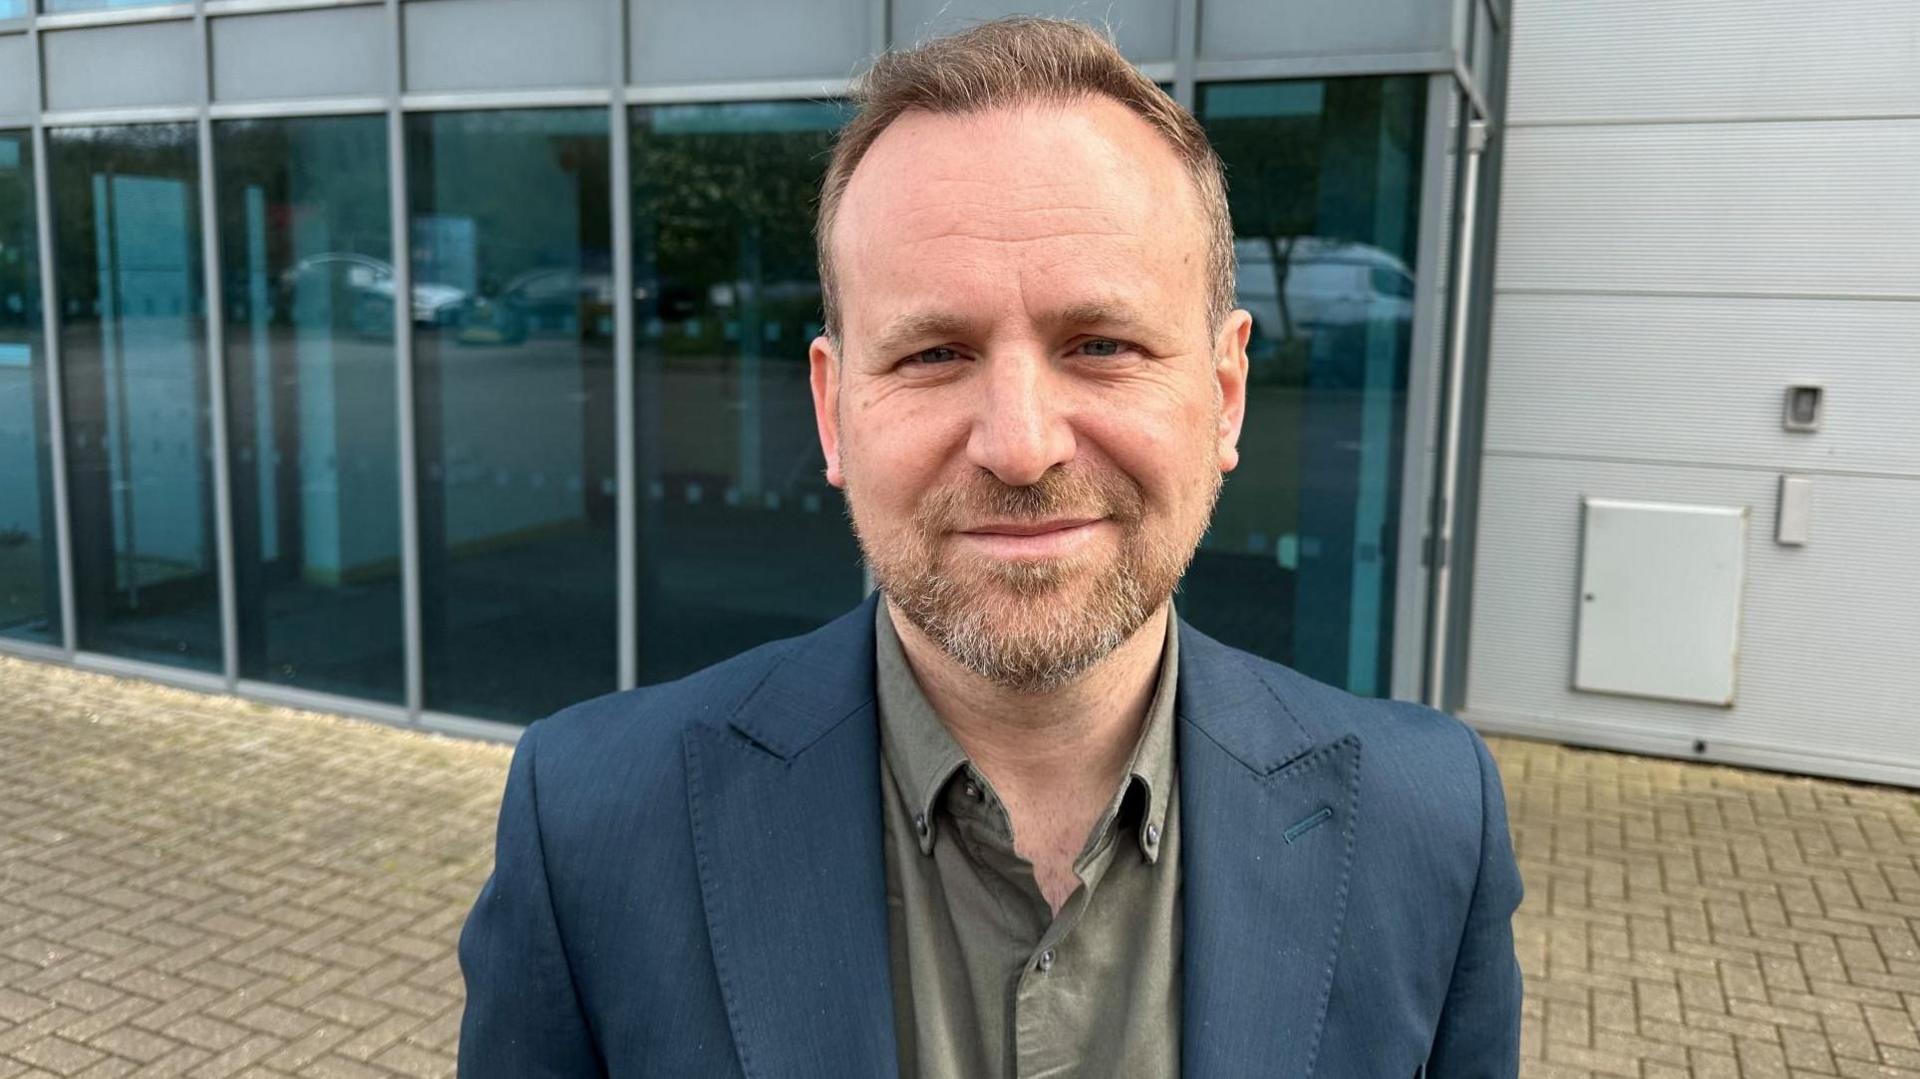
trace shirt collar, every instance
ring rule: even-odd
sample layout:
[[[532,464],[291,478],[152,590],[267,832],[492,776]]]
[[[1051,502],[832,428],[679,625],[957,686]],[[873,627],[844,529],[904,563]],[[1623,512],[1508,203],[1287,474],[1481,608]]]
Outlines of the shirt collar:
[[[956,772],[967,766],[970,760],[927,700],[913,673],[884,601],[875,605],[876,683],[883,751],[911,814],[923,854],[932,852],[938,798]],[[1156,862],[1165,839],[1164,824],[1173,791],[1174,770],[1173,733],[1178,671],[1178,619],[1170,608],[1157,680],[1140,735],[1129,759],[1125,780],[1103,820],[1115,814],[1131,788],[1140,787],[1145,806],[1136,823],[1136,839],[1147,861]]]

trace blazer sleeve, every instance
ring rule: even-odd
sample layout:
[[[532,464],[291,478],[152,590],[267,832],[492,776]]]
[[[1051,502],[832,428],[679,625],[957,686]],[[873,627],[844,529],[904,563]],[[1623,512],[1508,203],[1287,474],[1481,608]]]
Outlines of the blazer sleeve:
[[[1481,844],[1477,878],[1457,956],[1425,1074],[1432,1079],[1512,1079],[1518,1075],[1522,980],[1514,948],[1511,919],[1523,892],[1511,842],[1504,795],[1496,765],[1481,738],[1470,733],[1479,765],[1481,788]]]
[[[478,897],[461,933],[458,951],[467,994],[460,1034],[458,1073],[463,1079],[499,1077],[585,1077],[605,1074],[574,984],[552,902],[545,859],[536,785],[535,751],[537,724],[522,735],[511,764],[498,823],[494,871]]]

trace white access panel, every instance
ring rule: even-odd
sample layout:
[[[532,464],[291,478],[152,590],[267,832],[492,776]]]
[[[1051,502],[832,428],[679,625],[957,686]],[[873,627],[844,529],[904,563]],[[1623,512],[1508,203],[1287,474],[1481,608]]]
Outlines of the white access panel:
[[[1584,500],[1581,582],[1574,689],[1730,706],[1734,703],[1748,508],[1590,499]]]

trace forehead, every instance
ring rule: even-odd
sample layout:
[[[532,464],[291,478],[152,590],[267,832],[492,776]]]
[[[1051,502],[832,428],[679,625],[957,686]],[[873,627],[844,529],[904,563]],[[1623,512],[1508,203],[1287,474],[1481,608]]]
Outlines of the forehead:
[[[1094,99],[1027,104],[960,115],[908,111],[882,132],[857,166],[844,192],[831,240],[849,328],[926,297],[971,285],[997,285],[999,291],[1070,293],[1078,286],[1103,297],[1132,293],[1145,303],[1164,298],[1158,293],[1192,286],[1203,266],[1204,232],[1193,182],[1173,149],[1145,120],[1114,100]]]

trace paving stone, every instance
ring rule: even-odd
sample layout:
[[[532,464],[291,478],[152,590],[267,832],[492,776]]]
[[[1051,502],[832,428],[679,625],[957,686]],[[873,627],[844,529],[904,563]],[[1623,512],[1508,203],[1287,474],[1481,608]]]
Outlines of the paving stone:
[[[493,828],[510,749],[0,657],[0,1077],[452,1076],[463,990],[453,950],[468,907],[490,869]],[[1920,1079],[1920,796],[1914,792],[1490,738],[1502,770],[1527,898],[1515,919],[1516,946],[1528,982],[1521,1036],[1525,1079],[1702,1079],[1773,1076]]]

